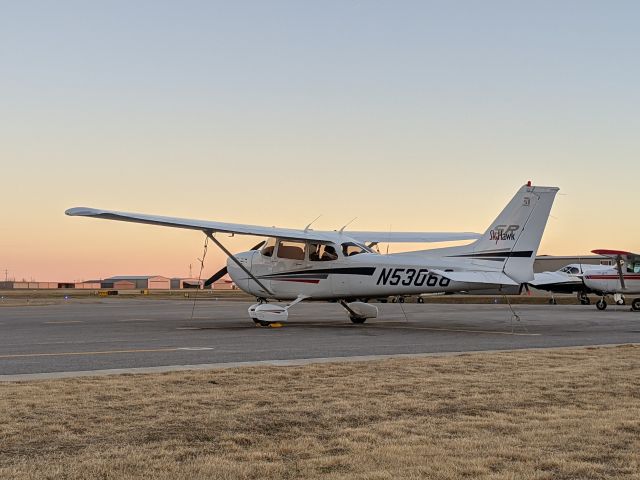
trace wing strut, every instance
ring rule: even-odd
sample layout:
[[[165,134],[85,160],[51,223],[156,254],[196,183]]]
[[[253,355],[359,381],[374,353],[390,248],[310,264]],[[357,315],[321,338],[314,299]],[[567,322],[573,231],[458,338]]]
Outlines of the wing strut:
[[[274,294],[259,281],[240,261],[213,236],[211,231],[205,231],[206,236],[210,239],[235,263],[267,293],[273,296]]]
[[[622,269],[623,262],[622,257],[619,253],[616,257],[616,265],[618,273],[621,286],[623,290],[626,289],[625,281],[624,276]]]

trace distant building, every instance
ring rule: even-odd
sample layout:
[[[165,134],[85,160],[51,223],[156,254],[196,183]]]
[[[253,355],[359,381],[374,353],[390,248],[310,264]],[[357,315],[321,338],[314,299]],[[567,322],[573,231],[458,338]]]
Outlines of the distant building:
[[[238,288],[232,280],[220,280],[211,285],[211,289],[216,290],[234,290]]]
[[[200,279],[188,278],[182,278],[177,277],[171,278],[170,285],[170,289],[202,289],[204,284],[205,280]]]
[[[99,280],[87,280],[89,281],[78,282],[80,283],[75,283],[75,284],[74,288],[79,289],[100,289],[101,287],[101,281]]]
[[[130,289],[141,289],[154,290],[165,289],[167,290],[171,288],[171,281],[168,277],[158,276],[115,276],[101,280],[101,288],[110,289],[119,289],[123,290]]]

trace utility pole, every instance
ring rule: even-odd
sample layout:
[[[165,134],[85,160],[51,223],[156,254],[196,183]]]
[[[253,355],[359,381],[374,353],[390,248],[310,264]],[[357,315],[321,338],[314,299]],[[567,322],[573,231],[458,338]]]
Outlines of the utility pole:
[[[8,269],[5,269],[5,282],[9,281],[8,280]]]
[[[189,264],[189,278],[192,278],[192,264]]]

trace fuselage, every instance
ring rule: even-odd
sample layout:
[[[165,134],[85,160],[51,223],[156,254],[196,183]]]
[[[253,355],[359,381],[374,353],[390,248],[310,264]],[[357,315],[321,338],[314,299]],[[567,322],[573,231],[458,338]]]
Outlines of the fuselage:
[[[622,284],[619,273],[616,267],[609,267],[599,270],[591,270],[584,275],[584,283],[590,289],[601,294],[619,293],[628,294],[640,294],[640,273],[630,272],[623,272],[624,286]]]
[[[239,288],[257,297],[287,300],[303,295],[316,300],[370,298],[398,295],[411,295],[425,293],[450,292],[479,289],[486,289],[488,285],[457,282],[433,273],[432,270],[453,271],[461,269],[460,262],[437,255],[430,255],[420,252],[380,255],[361,245],[348,247],[332,244],[334,257],[321,259],[310,252],[309,244],[301,251],[286,250],[279,246],[277,253],[267,247],[260,250],[240,253],[236,257],[270,292],[266,291],[230,259],[227,263],[229,275]],[[285,255],[280,255],[281,249]]]

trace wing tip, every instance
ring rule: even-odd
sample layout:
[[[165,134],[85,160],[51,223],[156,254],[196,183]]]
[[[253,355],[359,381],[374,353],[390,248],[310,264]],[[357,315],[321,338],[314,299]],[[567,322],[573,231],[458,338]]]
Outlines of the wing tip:
[[[72,207],[74,208],[70,208],[65,211],[65,215],[72,216],[89,216],[94,214],[97,213],[97,210],[92,208],[84,207]]]

